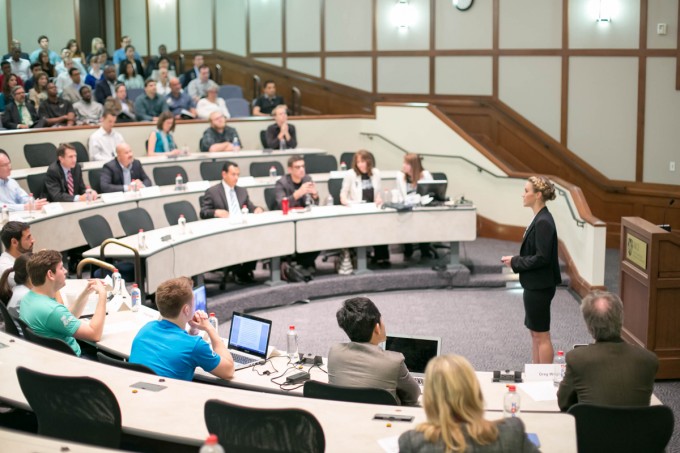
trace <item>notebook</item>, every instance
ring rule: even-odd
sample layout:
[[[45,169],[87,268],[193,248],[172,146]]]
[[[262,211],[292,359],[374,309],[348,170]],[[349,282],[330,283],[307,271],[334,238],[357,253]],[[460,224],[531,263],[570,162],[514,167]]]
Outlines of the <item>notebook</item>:
[[[207,307],[207,302],[206,289],[204,284],[193,289],[194,299],[194,311],[201,310],[207,313],[208,312]]]
[[[437,337],[414,336],[404,335],[388,335],[385,344],[385,349],[402,353],[405,359],[405,363],[411,374],[422,387],[427,364],[431,358],[438,356],[441,352],[441,338]]]
[[[251,315],[235,312],[232,317],[228,342],[227,346],[234,360],[235,371],[241,369],[265,362],[271,331],[271,321]]]

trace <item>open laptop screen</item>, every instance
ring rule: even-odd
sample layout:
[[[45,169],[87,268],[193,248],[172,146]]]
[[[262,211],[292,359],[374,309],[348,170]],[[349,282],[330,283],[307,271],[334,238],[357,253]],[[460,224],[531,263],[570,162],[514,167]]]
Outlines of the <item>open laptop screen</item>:
[[[416,191],[419,195],[424,196],[429,195],[433,197],[436,201],[446,201],[447,181],[443,180],[422,180],[417,182]]]
[[[201,285],[193,289],[194,299],[194,311],[201,310],[207,312],[207,299],[205,286]]]
[[[232,317],[228,348],[233,349],[265,358],[266,356],[271,330],[271,321],[251,315],[247,315],[242,313],[234,312]]]
[[[430,359],[440,354],[441,346],[441,342],[439,338],[431,337],[427,337],[388,335],[386,339],[385,348],[388,350],[399,352],[403,354],[405,359],[405,363],[410,372],[415,373],[424,373],[426,366]]]

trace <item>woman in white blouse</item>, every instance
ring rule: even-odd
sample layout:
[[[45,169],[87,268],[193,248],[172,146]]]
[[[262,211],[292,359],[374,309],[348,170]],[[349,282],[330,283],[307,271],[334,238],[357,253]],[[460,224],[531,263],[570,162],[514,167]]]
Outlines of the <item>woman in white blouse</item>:
[[[6,270],[0,279],[0,303],[5,303],[11,316],[18,318],[20,313],[20,306],[21,300],[32,288],[27,270],[27,264],[32,253],[26,253],[17,257],[12,267]],[[13,283],[10,276],[13,275]]]
[[[228,119],[230,115],[224,99],[218,97],[218,90],[219,88],[217,84],[212,83],[206,92],[206,97],[199,100],[196,107],[197,113],[197,117],[201,119],[208,119],[213,111],[220,111]]]
[[[422,157],[414,153],[409,153],[404,156],[401,172],[397,173],[397,186],[402,197],[405,198],[408,194],[415,193],[418,181],[433,180],[431,173],[423,168],[422,163]],[[430,243],[420,243],[419,246],[421,253],[421,259],[429,259],[433,257]],[[413,244],[404,244],[404,259],[409,259],[413,253]]]

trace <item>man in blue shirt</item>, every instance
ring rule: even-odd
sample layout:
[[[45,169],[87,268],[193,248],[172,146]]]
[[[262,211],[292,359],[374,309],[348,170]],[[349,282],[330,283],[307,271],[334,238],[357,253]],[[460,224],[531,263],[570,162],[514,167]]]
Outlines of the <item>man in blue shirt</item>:
[[[24,189],[20,187],[16,180],[10,177],[12,168],[9,156],[5,150],[0,149],[0,207],[7,204],[9,211],[14,211],[29,210],[28,204],[29,196]],[[31,208],[39,212],[47,202],[44,198],[35,199],[34,206]]]
[[[46,35],[41,35],[38,39],[39,48],[31,53],[30,58],[31,63],[34,63],[38,61],[39,54],[43,51],[48,52],[49,58],[50,63],[54,65],[61,62],[61,58],[57,53],[49,49],[49,39]]]
[[[145,365],[161,376],[189,381],[193,379],[195,368],[199,366],[206,371],[222,379],[232,379],[234,372],[233,358],[217,332],[210,323],[206,314],[202,311],[194,312],[194,304],[191,280],[185,276],[165,281],[156,290],[156,303],[162,317],[160,321],[149,322],[140,330],[133,341],[129,362]],[[212,348],[197,334],[203,330],[209,337]],[[189,333],[185,330],[187,323],[190,327]]]
[[[178,78],[172,78],[169,80],[170,92],[166,97],[166,102],[173,115],[178,119],[182,118],[183,115],[188,118],[195,118],[196,114],[196,104],[189,95],[182,91],[182,87]]]
[[[131,38],[126,35],[121,37],[121,48],[117,49],[114,53],[113,58],[113,64],[117,66],[121,63],[120,62],[126,59],[126,48],[132,44]],[[140,55],[135,51],[134,54],[134,60],[142,61]]]

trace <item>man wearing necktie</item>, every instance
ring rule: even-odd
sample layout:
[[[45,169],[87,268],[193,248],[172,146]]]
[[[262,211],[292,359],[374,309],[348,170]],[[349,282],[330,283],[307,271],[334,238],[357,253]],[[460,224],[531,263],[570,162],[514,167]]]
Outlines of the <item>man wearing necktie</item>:
[[[218,184],[208,189],[204,195],[200,213],[201,219],[215,218],[213,217],[222,218],[241,219],[242,215],[241,211],[243,207],[247,208],[248,212],[257,214],[263,212],[263,209],[254,205],[250,199],[247,190],[237,185],[240,174],[240,170],[236,162],[226,161],[223,166],[222,171],[222,181]],[[245,283],[253,281],[253,271],[256,266],[256,261],[245,263],[227,268],[233,272],[237,283]]]
[[[38,128],[45,127],[46,119],[40,118],[32,101],[26,98],[26,92],[23,86],[17,85],[12,90],[12,94],[14,102],[7,105],[3,119],[3,124],[6,129],[19,129]]]
[[[77,157],[75,148],[71,144],[63,143],[58,147],[57,154],[57,160],[50,165],[46,173],[45,184],[48,201],[55,202],[67,202],[86,201],[86,187],[84,183],[81,166],[77,162]],[[97,193],[92,189],[91,194],[92,200],[96,199]]]

